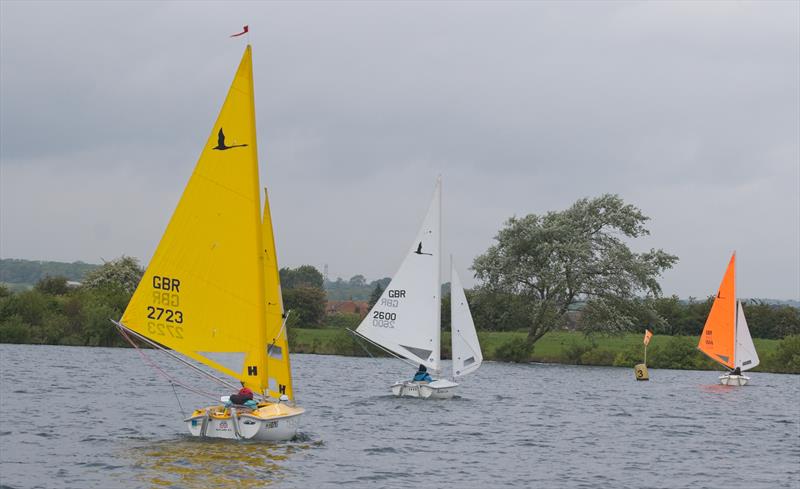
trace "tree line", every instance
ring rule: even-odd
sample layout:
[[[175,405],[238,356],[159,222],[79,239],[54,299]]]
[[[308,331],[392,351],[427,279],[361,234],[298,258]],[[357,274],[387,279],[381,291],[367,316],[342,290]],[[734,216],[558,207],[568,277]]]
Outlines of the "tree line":
[[[0,259],[0,282],[5,283],[25,286],[35,284],[45,277],[64,277],[70,281],[81,281],[86,274],[99,266],[78,261],[71,263],[48,261],[38,261],[19,259]]]
[[[699,335],[714,299],[681,301],[677,296],[663,297],[658,279],[677,262],[678,258],[658,248],[636,254],[627,244],[649,233],[645,225],[649,218],[617,196],[608,194],[592,199],[581,199],[566,210],[510,218],[496,235],[494,244],[474,260],[472,268],[480,284],[466,293],[477,329],[485,331],[527,331],[525,339],[509,346],[511,357],[528,358],[536,342],[548,331],[566,328],[592,335],[622,333],[650,329],[660,335]],[[123,343],[109,320],[119,318],[144,271],[135,259],[125,256],[87,270],[80,286],[71,287],[66,276],[41,276],[32,289],[14,293],[0,285],[0,342],[117,346]],[[373,305],[388,284],[388,277],[368,283],[361,274],[346,281],[326,282],[317,268],[307,265],[279,270],[285,311],[290,309],[288,327],[356,327],[361,320],[358,314],[326,315],[326,300],[356,291]],[[779,338],[800,334],[800,308],[751,301],[744,304],[751,334],[758,338]],[[449,329],[449,294],[444,286],[441,315],[443,328]]]
[[[31,290],[12,292],[6,287],[0,285],[0,342],[104,346],[125,346],[109,320],[120,318],[143,272],[136,260],[129,257],[121,257],[93,270],[84,278],[81,287],[70,287],[65,277],[43,277]],[[356,328],[361,320],[358,314],[326,314],[326,294],[321,273],[313,266],[305,265],[297,268],[282,268],[280,272],[285,310],[291,310],[288,323],[290,327],[321,328]],[[475,324],[478,331],[519,331],[528,329],[530,309],[523,296],[505,293],[480,286],[466,292]],[[658,335],[681,336],[696,336],[700,334],[713,302],[713,295],[704,300],[683,300],[672,296],[647,299],[650,307],[658,314],[658,320],[646,317],[632,324],[628,331],[641,331],[648,327]],[[774,339],[800,334],[800,309],[786,305],[778,305],[756,300],[743,302],[752,337]],[[554,329],[571,329],[591,335],[606,332],[601,328],[586,327],[582,317],[586,304],[576,304]],[[441,315],[443,329],[450,330],[450,294],[446,283],[443,295]],[[372,306],[384,289],[381,283],[376,283],[370,301]]]

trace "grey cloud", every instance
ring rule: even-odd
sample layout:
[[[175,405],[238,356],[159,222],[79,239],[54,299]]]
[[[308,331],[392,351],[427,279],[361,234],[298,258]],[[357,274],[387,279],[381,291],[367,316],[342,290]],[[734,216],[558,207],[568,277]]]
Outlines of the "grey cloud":
[[[730,251],[739,249],[741,289],[750,296],[800,297],[800,135],[800,7],[797,3],[697,2],[365,3],[361,2],[251,3],[219,2],[189,3],[1,2],[0,7],[0,177],[3,256],[91,261],[124,253],[148,260],[209,132],[241,53],[242,42],[226,37],[248,22],[254,51],[260,160],[270,190],[282,265],[330,264],[331,275],[380,277],[392,274],[423,216],[436,174],[444,174],[445,239],[465,278],[473,256],[483,252],[507,217],[564,208],[579,197],[617,192],[651,216],[652,237],[636,247],[662,247],[682,257],[663,283],[668,294],[703,296],[715,290]],[[67,239],[55,244],[33,229],[49,229]]]

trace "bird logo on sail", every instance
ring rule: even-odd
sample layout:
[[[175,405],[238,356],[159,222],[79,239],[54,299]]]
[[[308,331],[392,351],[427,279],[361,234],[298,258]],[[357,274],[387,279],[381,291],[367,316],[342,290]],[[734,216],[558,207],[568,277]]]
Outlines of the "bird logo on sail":
[[[225,135],[222,126],[218,133],[218,145],[212,149],[222,151],[234,148],[241,147],[246,147],[248,144],[235,144],[228,147],[225,143]]]
[[[431,253],[424,253],[422,250],[422,242],[419,242],[417,249],[414,253],[420,255],[424,255],[433,256],[433,254]]]

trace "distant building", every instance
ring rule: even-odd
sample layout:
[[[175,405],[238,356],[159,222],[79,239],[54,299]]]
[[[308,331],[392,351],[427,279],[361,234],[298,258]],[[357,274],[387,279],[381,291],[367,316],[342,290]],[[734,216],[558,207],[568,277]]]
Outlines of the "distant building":
[[[369,304],[365,301],[360,301],[347,300],[343,301],[327,301],[326,314],[330,315],[340,313],[357,314],[362,318],[366,316],[369,310]]]

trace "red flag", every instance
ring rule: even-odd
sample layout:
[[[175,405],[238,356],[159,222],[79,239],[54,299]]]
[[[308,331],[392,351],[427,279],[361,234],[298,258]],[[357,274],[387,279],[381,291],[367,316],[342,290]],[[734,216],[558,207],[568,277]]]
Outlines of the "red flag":
[[[648,345],[652,336],[653,336],[653,333],[646,329],[645,335],[644,338],[644,345]]]
[[[231,37],[237,37],[242,35],[248,33],[248,25],[244,25],[246,26],[243,26],[243,31],[239,33],[229,36]]]

